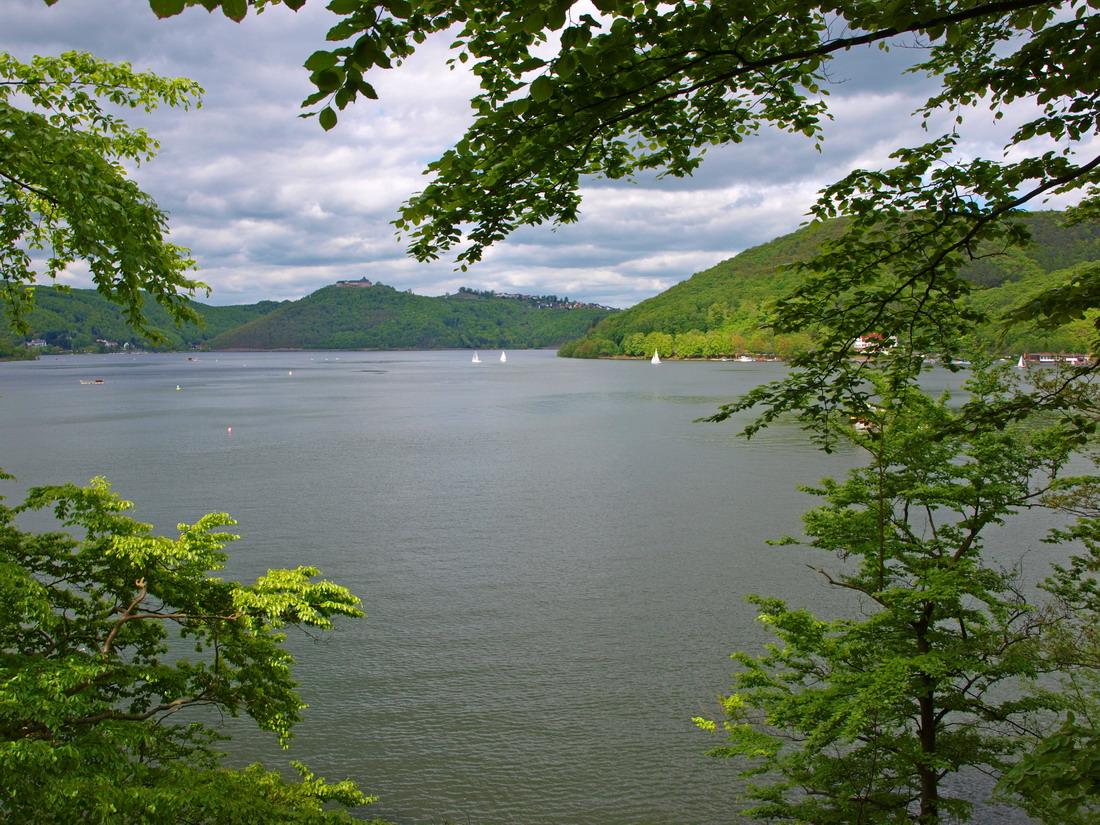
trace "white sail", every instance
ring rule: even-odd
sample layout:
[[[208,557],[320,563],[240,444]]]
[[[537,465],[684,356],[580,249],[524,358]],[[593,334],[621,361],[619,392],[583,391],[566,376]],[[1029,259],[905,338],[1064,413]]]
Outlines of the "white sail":
[[[1021,369],[1026,368],[1025,356],[1021,355],[1018,362],[1016,366]]]
[[[507,362],[507,358],[506,353],[502,351],[500,356],[500,360],[502,363]]]
[[[655,351],[651,359],[651,364],[659,364],[661,363],[658,352],[655,348]]]
[[[472,362],[475,363],[480,363],[480,359],[477,352],[475,351],[472,358]]]

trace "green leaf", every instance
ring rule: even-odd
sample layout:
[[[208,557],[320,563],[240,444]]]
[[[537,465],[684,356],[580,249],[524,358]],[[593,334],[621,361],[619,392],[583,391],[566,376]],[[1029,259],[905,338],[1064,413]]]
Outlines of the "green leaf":
[[[222,11],[225,16],[237,22],[243,20],[247,14],[248,6],[247,0],[222,0]]]
[[[344,79],[344,72],[336,68],[331,68],[313,74],[312,79],[319,91],[326,92],[332,92],[339,88],[343,85]]]
[[[325,107],[319,114],[319,123],[326,132],[336,126],[338,118],[336,112],[330,107]]]
[[[577,58],[573,53],[567,52],[557,59],[554,65],[554,71],[559,77],[568,78],[575,70],[577,66]]]
[[[395,18],[402,19],[408,19],[412,14],[412,5],[406,0],[389,0],[384,5],[388,8]]]
[[[194,525],[179,524],[179,539],[152,535],[152,527],[128,517],[134,505],[118,498],[102,478],[84,488],[70,484],[33,488],[18,510],[46,510],[80,535],[24,533],[11,524],[11,510],[0,508],[6,548],[0,585],[0,636],[19,650],[4,661],[20,678],[0,680],[0,708],[19,708],[19,721],[31,730],[50,730],[49,740],[34,741],[18,734],[8,743],[0,783],[6,822],[134,822],[157,823],[243,821],[235,812],[247,809],[249,822],[329,822],[329,815],[317,819],[318,804],[332,802],[353,807],[371,802],[349,781],[329,786],[299,766],[300,784],[294,784],[254,766],[242,772],[221,768],[214,747],[221,737],[203,724],[164,724],[172,709],[213,703],[221,713],[249,716],[261,730],[273,731],[285,745],[303,709],[280,628],[291,621],[327,631],[337,616],[361,617],[357,599],[343,587],[321,579],[316,569],[272,570],[249,586],[210,575],[226,566],[225,545],[238,538],[222,529],[235,523],[224,513],[207,514]],[[170,755],[170,759],[148,762],[152,754]],[[332,821],[351,821],[334,813]]]
[[[315,51],[303,64],[305,68],[311,72],[319,72],[331,68],[337,64],[339,60],[338,56],[334,52],[321,50],[323,51]]]
[[[179,14],[185,9],[185,0],[150,0],[150,6],[153,12],[160,18],[165,18]]]
[[[553,84],[546,75],[540,75],[531,83],[530,90],[530,97],[537,102],[545,102],[551,95],[553,91]]]

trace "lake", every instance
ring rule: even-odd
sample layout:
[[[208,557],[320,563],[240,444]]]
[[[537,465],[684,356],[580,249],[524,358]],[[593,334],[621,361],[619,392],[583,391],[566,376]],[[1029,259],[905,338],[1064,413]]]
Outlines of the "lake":
[[[480,365],[466,351],[162,354],[46,357],[37,362],[0,364],[1,467],[19,478],[0,487],[13,500],[24,486],[108,477],[119,494],[138,503],[135,515],[165,533],[210,511],[227,511],[239,522],[228,576],[250,580],[270,567],[314,565],[361,597],[368,615],[319,640],[291,634],[303,696],[311,706],[289,753],[237,720],[227,720],[235,762],[263,759],[273,767],[298,758],[332,781],[349,777],[382,800],[364,811],[403,825],[455,822],[476,825],[656,825],[731,822],[737,785],[735,764],[702,755],[719,741],[693,728],[692,715],[717,715],[715,695],[728,689],[733,650],[757,650],[764,639],[744,594],[771,594],[834,616],[851,609],[851,601],[805,567],[817,558],[807,549],[769,547],[765,541],[799,531],[801,513],[815,502],[795,486],[842,473],[860,457],[850,450],[829,456],[816,452],[796,426],[776,425],[750,441],[737,437],[739,422],[691,423],[787,368],[776,363],[591,361],[560,359],[548,351],[482,352]],[[1004,556],[1042,570],[1053,551],[1038,544],[1039,530],[1015,527],[1002,544]],[[960,385],[963,376],[937,370],[929,381],[936,388]]]

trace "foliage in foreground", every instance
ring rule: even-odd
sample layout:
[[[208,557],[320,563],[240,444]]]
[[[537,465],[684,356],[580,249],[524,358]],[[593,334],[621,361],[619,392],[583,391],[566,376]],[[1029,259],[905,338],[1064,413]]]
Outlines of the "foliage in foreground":
[[[1012,766],[1001,782],[1001,791],[1014,797],[1033,818],[1060,825],[1083,825],[1100,820],[1100,616],[1100,479],[1078,479],[1047,497],[1047,504],[1078,519],[1069,527],[1052,531],[1050,542],[1076,542],[1085,549],[1057,566],[1042,588],[1053,597],[1046,607],[1047,628],[1042,652],[1051,669],[1059,675],[1056,681],[1042,690],[1046,696],[1054,695],[1067,710],[1060,727]]]
[[[21,506],[0,506],[0,819],[13,825],[68,825],[75,822],[157,825],[318,825],[355,821],[341,808],[370,802],[350,780],[329,784],[298,764],[296,782],[256,764],[240,771],[221,767],[217,732],[188,716],[189,708],[230,715],[246,714],[285,745],[304,705],[296,693],[283,631],[289,627],[328,630],[337,616],[361,616],[357,598],[310,567],[273,571],[247,587],[210,575],[225,565],[229,517],[210,514],[194,525],[181,525],[177,541],[152,535],[151,528],[124,514],[133,506],[114,495],[102,479],[88,486],[35,487]],[[134,72],[128,64],[110,64],[85,53],[72,52],[22,63],[0,52],[0,302],[12,330],[27,334],[36,281],[55,278],[73,262],[86,262],[99,294],[120,306],[130,328],[154,340],[163,340],[155,315],[177,324],[200,321],[188,297],[205,286],[185,275],[193,264],[186,251],[166,242],[167,218],[128,176],[124,165],[149,159],[157,142],[113,113],[115,107],[189,106],[202,91],[193,82]],[[18,514],[47,509],[74,534],[25,532],[15,524]]]
[[[124,308],[129,326],[155,339],[158,333],[147,325],[142,306],[149,295],[178,323],[199,323],[199,317],[187,299],[206,286],[185,274],[194,264],[186,250],[167,242],[167,216],[128,176],[123,163],[139,163],[152,157],[159,145],[143,129],[133,128],[112,111],[114,107],[141,108],[149,112],[160,105],[187,107],[197,101],[202,89],[192,81],[136,72],[127,64],[111,64],[83,51],[33,58],[28,64],[0,51],[0,302],[13,330],[28,332],[26,316],[34,304],[34,283],[57,278],[73,262],[84,261],[100,294]]]
[[[329,785],[298,764],[299,778],[293,783],[257,764],[240,771],[221,768],[217,733],[197,721],[186,722],[188,708],[203,707],[234,716],[244,713],[286,744],[303,707],[291,675],[292,658],[282,645],[287,627],[330,629],[336,616],[360,617],[359,600],[342,587],[318,578],[316,569],[273,570],[250,586],[211,576],[227,561],[223,546],[236,537],[222,530],[233,523],[225,514],[208,514],[193,525],[181,525],[178,540],[152,535],[150,527],[125,515],[132,505],[113,494],[105,481],[98,479],[85,488],[68,485],[33,488],[19,507],[0,507],[0,818],[14,825],[85,822],[154,823],[331,823],[351,821],[345,812],[328,810],[327,802],[353,807],[370,802],[349,780]],[[59,522],[75,532],[24,533],[14,521],[21,512],[51,509]]]
[[[829,585],[852,592],[851,618],[824,619],[775,599],[753,596],[761,623],[778,637],[762,656],[739,653],[733,693],[723,699],[724,721],[696,720],[704,728],[723,731],[730,741],[712,754],[747,759],[746,777],[764,777],[749,784],[745,797],[754,802],[745,815],[783,823],[934,823],[969,820],[974,797],[948,792],[948,780],[967,768],[998,776],[1041,742],[1020,769],[1033,781],[1048,760],[1084,756],[1066,749],[1069,730],[1043,739],[1043,730],[1059,717],[1072,726],[1071,703],[1061,692],[1034,689],[1033,678],[1051,671],[1076,679],[1074,664],[1054,649],[1055,634],[1069,632],[1068,616],[1080,632],[1088,619],[1067,610],[1060,616],[1038,610],[1024,599],[1015,572],[995,564],[986,545],[989,531],[1056,492],[1063,496],[1086,481],[1060,477],[1081,436],[1066,426],[969,427],[973,410],[996,402],[1014,390],[1002,372],[977,372],[965,386],[970,398],[957,410],[944,397],[935,402],[914,388],[891,390],[883,377],[876,405],[847,436],[866,452],[868,461],[840,481],[829,479],[807,490],[825,502],[804,516],[806,540],[785,539],[782,544],[805,543],[831,554],[834,560],[817,571]],[[1063,573],[1063,591],[1096,600],[1096,545]],[[1073,780],[1064,775],[1067,791],[1045,811],[1023,799],[1030,812],[1063,822]],[[1001,560],[1023,554],[1000,532],[996,554]],[[1094,728],[1089,741],[1078,736],[1073,742],[1100,760]],[[1018,781],[1004,788],[1018,794],[1036,785]],[[1099,656],[1094,637],[1080,655]],[[1059,531],[1052,540],[1077,541],[1078,535]],[[1096,709],[1095,684],[1088,705]]]

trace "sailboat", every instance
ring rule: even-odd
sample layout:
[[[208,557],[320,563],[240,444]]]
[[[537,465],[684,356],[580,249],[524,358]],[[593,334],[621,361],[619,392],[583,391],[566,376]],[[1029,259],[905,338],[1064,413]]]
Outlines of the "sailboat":
[[[659,364],[661,363],[658,352],[655,348],[654,354],[651,359],[651,364]]]
[[[481,361],[477,352],[476,350],[472,358],[472,363],[480,363]]]
[[[500,361],[503,363],[507,362],[507,358],[506,353],[502,351],[500,357]]]
[[[1026,368],[1026,363],[1025,356],[1021,355],[1017,364],[1017,368],[1023,369]]]

